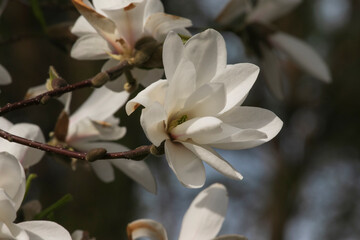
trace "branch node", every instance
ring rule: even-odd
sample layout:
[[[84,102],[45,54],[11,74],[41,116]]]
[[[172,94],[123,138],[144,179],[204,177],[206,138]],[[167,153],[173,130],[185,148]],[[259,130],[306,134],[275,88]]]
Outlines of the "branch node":
[[[160,156],[164,154],[164,143],[163,143],[158,146],[158,147],[154,145],[151,146],[150,151],[151,154],[156,156]]]
[[[92,149],[88,152],[87,153],[85,157],[85,161],[86,160],[89,162],[93,162],[97,160],[101,159],[106,155],[107,151],[106,149],[102,148],[94,148],[96,149]]]
[[[106,72],[101,72],[97,74],[91,81],[93,87],[98,88],[102,87],[104,84],[111,80],[109,74]]]

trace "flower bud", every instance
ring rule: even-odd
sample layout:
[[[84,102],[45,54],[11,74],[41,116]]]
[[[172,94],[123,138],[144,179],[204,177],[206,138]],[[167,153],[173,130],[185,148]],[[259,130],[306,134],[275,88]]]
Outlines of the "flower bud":
[[[87,153],[85,159],[90,162],[92,162],[103,158],[107,152],[107,150],[103,148],[96,148],[94,149],[93,149],[88,152]]]

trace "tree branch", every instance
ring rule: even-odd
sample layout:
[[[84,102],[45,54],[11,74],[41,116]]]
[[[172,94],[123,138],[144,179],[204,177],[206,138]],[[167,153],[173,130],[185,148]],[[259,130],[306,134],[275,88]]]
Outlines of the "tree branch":
[[[55,153],[60,155],[72,158],[83,160],[87,160],[88,153],[84,152],[79,152],[73,151],[60,147],[53,146],[43,143],[26,139],[9,133],[5,131],[0,129],[0,137],[12,142],[18,143],[26,146],[44,151],[49,152]],[[150,150],[153,145],[145,145],[137,148],[133,150],[122,152],[105,153],[105,154],[101,156],[101,160],[106,159],[118,159],[120,158],[136,160],[143,160],[146,156],[150,154]],[[100,160],[99,158],[94,160]]]
[[[35,105],[39,105],[40,103],[44,104],[52,97],[58,97],[65,93],[88,87],[100,87],[108,81],[114,80],[122,74],[124,70],[133,67],[126,61],[121,61],[120,64],[104,72],[101,72],[93,77],[89,79],[52,90],[39,95],[35,97],[10,104],[10,103],[6,104],[4,107],[0,108],[0,116],[6,113],[14,110],[23,108],[29,106]]]

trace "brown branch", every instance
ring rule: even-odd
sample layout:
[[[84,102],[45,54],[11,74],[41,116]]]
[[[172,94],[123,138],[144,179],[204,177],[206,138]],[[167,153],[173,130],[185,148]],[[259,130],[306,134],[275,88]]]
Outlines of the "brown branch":
[[[73,151],[60,147],[53,146],[43,143],[26,139],[9,133],[5,131],[0,129],[0,137],[12,142],[18,143],[26,146],[44,151],[58,154],[64,156],[72,158],[83,160],[87,160],[88,153],[84,152],[79,152]],[[105,159],[118,159],[120,158],[136,160],[141,160],[150,154],[150,150],[153,145],[144,145],[146,146],[141,146],[133,150],[122,152],[105,153],[101,158],[101,160]],[[93,159],[96,160],[100,160],[100,159]]]
[[[104,72],[101,72],[93,77],[89,79],[73,84],[58,88],[54,90],[46,92],[35,97],[10,104],[10,103],[6,104],[4,107],[0,108],[0,116],[6,113],[14,110],[23,108],[29,106],[43,104],[47,102],[51,97],[58,97],[65,93],[88,87],[100,87],[108,81],[114,80],[122,74],[124,70],[133,67],[126,61],[121,61],[120,64]]]

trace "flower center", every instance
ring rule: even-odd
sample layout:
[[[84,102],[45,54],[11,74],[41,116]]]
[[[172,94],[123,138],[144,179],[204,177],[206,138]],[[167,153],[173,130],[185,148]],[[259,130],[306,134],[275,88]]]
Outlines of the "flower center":
[[[168,129],[169,133],[172,129],[188,120],[188,116],[186,115],[184,115],[179,118],[175,119],[171,121],[168,127]]]

